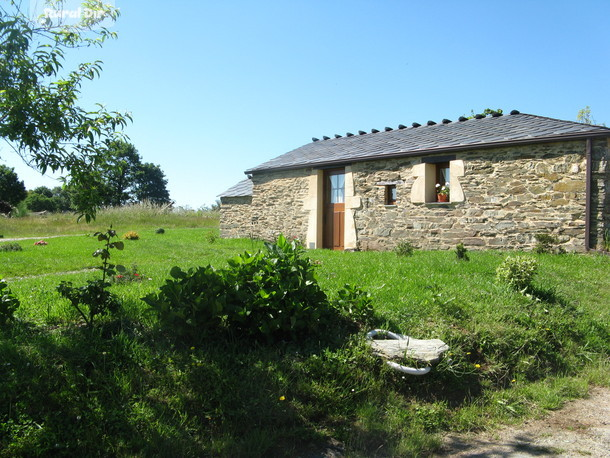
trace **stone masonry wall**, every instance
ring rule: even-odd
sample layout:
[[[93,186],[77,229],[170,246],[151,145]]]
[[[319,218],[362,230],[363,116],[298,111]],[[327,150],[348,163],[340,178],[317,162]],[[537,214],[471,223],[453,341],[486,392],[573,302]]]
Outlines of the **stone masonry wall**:
[[[251,237],[252,231],[252,196],[245,197],[222,197],[220,211],[220,236],[224,238],[247,238]]]
[[[293,171],[271,172],[256,174],[252,177],[254,189],[252,201],[252,229],[254,237],[265,240],[274,240],[281,232],[288,238],[296,237],[301,240],[306,239],[309,212],[304,209],[304,202],[308,194],[309,178],[312,169],[301,169]]]
[[[604,240],[604,235],[610,236],[610,138],[593,140],[592,157],[592,180],[591,211],[592,215],[591,220],[591,238],[590,243],[592,248],[602,249]]]
[[[534,234],[545,233],[557,235],[565,248],[570,251],[583,251],[585,232],[585,191],[586,175],[585,140],[567,142],[517,146],[456,153],[456,159],[464,160],[465,174],[460,180],[465,196],[465,202],[444,204],[437,203],[413,204],[410,200],[410,193],[414,180],[411,167],[421,162],[421,158],[396,159],[353,164],[355,195],[362,196],[362,207],[355,212],[357,235],[360,249],[392,249],[399,241],[406,240],[423,249],[449,249],[461,242],[469,248],[531,248],[535,243]],[[599,224],[608,227],[608,145],[605,139],[594,143],[594,161],[598,163],[594,183],[605,184],[594,204]],[[398,201],[396,206],[384,206],[384,186],[376,186],[376,182],[398,181],[397,189]]]
[[[465,174],[459,180],[464,193],[464,203],[411,203],[410,195],[414,180],[412,167],[422,162],[422,157],[372,161],[352,164],[354,195],[361,198],[361,205],[354,213],[358,249],[390,250],[401,241],[409,241],[422,249],[449,249],[461,242],[470,249],[531,249],[535,244],[535,233],[555,234],[567,251],[584,251],[586,191],[586,141],[577,141],[516,146],[455,153],[455,159],[464,161]],[[280,234],[306,240],[309,211],[303,207],[308,194],[310,168],[292,171],[258,173],[253,176],[254,192],[249,205],[246,198],[223,198],[221,210],[221,233],[223,237],[252,237],[271,240]],[[591,247],[601,248],[604,232],[610,228],[610,138],[593,140]],[[396,182],[398,203],[393,206],[385,206],[385,188],[377,183]]]

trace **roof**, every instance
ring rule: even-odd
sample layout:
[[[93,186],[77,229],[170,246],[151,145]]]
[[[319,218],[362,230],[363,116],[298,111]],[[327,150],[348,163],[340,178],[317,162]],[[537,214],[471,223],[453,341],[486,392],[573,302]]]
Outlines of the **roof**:
[[[224,192],[218,195],[218,197],[243,197],[252,196],[253,188],[252,180],[248,179],[244,179],[238,183],[228,189]]]
[[[278,170],[337,165],[362,161],[393,157],[412,156],[486,147],[575,139],[596,136],[610,136],[610,128],[521,113],[515,111],[508,115],[502,116],[497,114],[479,119],[475,118],[469,119],[461,118],[457,121],[444,120],[439,125],[431,122],[424,126],[414,123],[413,127],[400,126],[395,130],[388,128],[382,131],[372,130],[371,134],[360,131],[359,135],[348,134],[344,137],[316,140],[244,172],[253,173],[270,170]]]

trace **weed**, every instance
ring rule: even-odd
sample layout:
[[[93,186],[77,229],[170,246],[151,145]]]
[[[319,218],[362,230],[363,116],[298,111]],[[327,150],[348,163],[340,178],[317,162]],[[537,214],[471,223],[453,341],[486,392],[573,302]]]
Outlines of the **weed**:
[[[209,232],[206,236],[206,240],[209,244],[213,244],[218,240],[218,236],[216,234]]]
[[[520,291],[527,289],[531,284],[534,276],[538,268],[538,262],[534,259],[529,257],[516,255],[517,256],[508,256],[502,264],[496,269],[496,278],[501,281]]]
[[[469,259],[467,252],[468,251],[463,244],[464,243],[457,243],[455,252],[458,260],[461,260],[468,261]]]
[[[14,318],[14,313],[20,305],[20,301],[13,295],[7,284],[4,280],[0,280],[0,325],[4,325],[13,320]]]
[[[362,290],[360,287],[348,284],[345,284],[343,288],[338,291],[337,297],[333,302],[333,306],[336,308],[350,320],[355,322],[362,326],[367,326],[373,323],[374,317],[374,307],[373,309],[371,294]]]
[[[610,229],[606,229],[604,233],[603,242],[603,250],[606,251],[610,252]]]
[[[398,256],[411,256],[414,254],[415,248],[410,241],[402,241],[397,244],[397,245],[394,251]]]
[[[2,244],[0,244],[0,252],[10,252],[21,251],[23,250],[20,244],[16,242]]]
[[[124,234],[123,234],[122,238],[126,240],[139,240],[139,234],[135,231],[129,231]]]
[[[537,242],[534,248],[534,252],[538,254],[549,253],[562,254],[566,253],[565,249],[559,245],[559,239],[555,236],[545,233],[540,234],[536,234],[535,237]]]
[[[124,270],[123,272],[112,275],[111,278],[112,283],[117,284],[125,284],[135,282],[141,282],[143,278],[136,265],[133,265],[130,270]]]
[[[165,233],[165,229],[161,228],[159,228],[155,230],[155,233],[158,234],[163,234]]]

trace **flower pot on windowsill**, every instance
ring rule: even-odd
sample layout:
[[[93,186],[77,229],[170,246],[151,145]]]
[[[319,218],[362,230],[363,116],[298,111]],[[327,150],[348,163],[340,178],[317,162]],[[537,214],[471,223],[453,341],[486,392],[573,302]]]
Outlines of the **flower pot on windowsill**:
[[[445,194],[437,194],[437,202],[449,202],[449,195]]]

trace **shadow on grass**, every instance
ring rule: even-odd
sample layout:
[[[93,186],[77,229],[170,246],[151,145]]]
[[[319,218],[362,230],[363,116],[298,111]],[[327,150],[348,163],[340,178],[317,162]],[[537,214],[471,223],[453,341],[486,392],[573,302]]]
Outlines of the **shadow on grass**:
[[[317,344],[266,346],[236,339],[208,340],[189,346],[176,343],[159,332],[145,329],[132,321],[105,323],[93,331],[83,327],[75,327],[48,329],[19,324],[0,332],[0,451],[6,456],[65,455],[246,456],[290,456],[326,439],[304,420],[294,399],[298,376],[292,364],[321,349]]]

